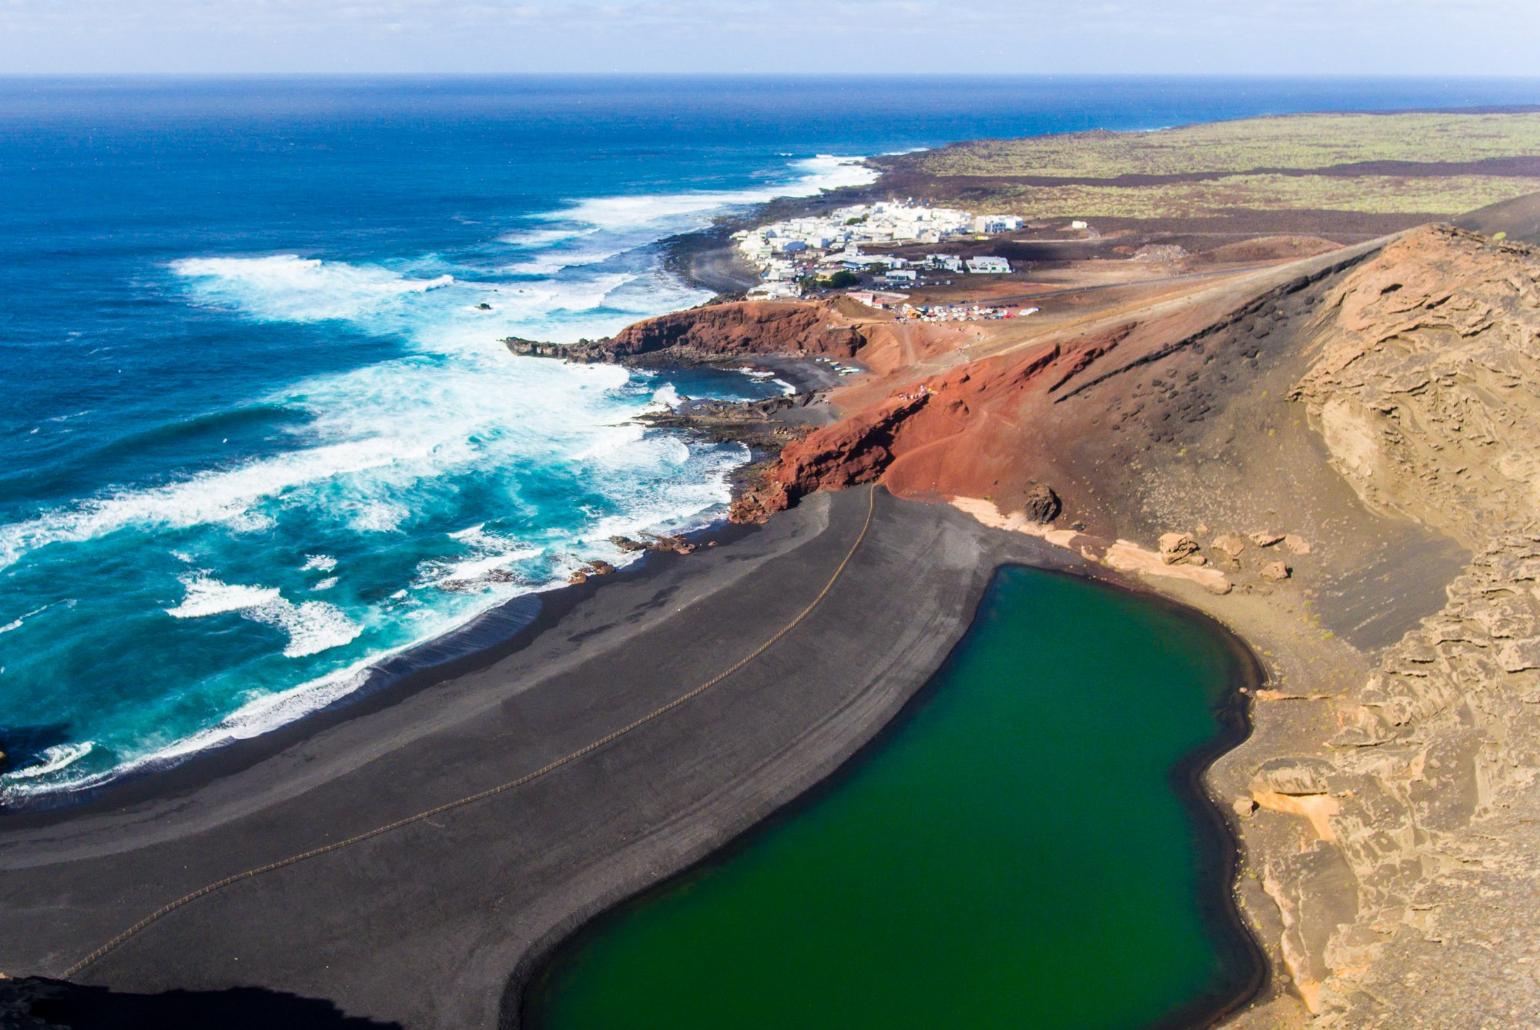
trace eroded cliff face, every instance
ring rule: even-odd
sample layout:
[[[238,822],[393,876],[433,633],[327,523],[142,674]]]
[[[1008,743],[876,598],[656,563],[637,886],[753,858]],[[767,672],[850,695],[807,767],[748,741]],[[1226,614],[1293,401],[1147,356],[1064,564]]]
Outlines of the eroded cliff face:
[[[1398,513],[1451,535],[1475,554],[1469,565],[1448,585],[1446,605],[1375,657],[1370,675],[1328,699],[1335,732],[1312,748],[1262,763],[1252,782],[1253,798],[1265,808],[1319,814],[1295,852],[1266,856],[1265,883],[1284,915],[1283,953],[1308,1004],[1325,1022],[1349,1025],[1455,1025],[1461,1012],[1481,1016],[1464,1025],[1533,1025],[1540,1017],[1535,962],[1540,934],[1540,555],[1540,253],[1446,229],[1421,230],[1389,246],[1330,292],[1316,344],[1320,353],[1294,393],[1325,440],[1331,462],[1370,508]]]
[[[1231,624],[1262,653],[1271,681],[1254,703],[1255,736],[1212,769],[1210,784],[1236,811],[1247,860],[1236,890],[1289,995],[1238,1018],[1260,1027],[1304,1016],[1329,1026],[1535,1025],[1540,1022],[1540,630],[1540,252],[1444,227],[1424,227],[1381,246],[1312,259],[1169,305],[1025,341],[994,356],[907,378],[901,365],[835,423],[791,445],[737,515],[758,518],[809,491],[879,480],[900,494],[948,498],[989,523],[1039,535],[1139,577]],[[1063,495],[1065,513],[1053,529],[1025,517],[1026,496],[1043,482]]]

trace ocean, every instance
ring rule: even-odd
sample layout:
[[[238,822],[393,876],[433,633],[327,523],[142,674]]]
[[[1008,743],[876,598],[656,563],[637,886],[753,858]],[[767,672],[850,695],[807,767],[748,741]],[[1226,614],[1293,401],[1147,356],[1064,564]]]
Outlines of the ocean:
[[[707,299],[664,269],[660,241],[768,199],[868,181],[858,157],[975,138],[1098,128],[1138,129],[1264,113],[1535,103],[1534,84],[1499,80],[566,78],[0,79],[0,442],[0,804],[56,799],[279,725],[355,693],[372,662],[443,634],[506,600],[560,585],[584,559],[626,560],[610,537],[702,527],[721,517],[742,447],[700,443],[630,421],[681,396],[763,397],[778,384],[733,372],[645,373],[511,357],[499,341],[507,335],[569,342]]]

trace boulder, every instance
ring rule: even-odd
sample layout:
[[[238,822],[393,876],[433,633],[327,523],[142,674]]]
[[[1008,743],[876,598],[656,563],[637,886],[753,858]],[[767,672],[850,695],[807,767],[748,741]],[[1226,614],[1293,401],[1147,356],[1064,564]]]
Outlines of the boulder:
[[[1027,518],[1036,523],[1045,524],[1053,522],[1062,511],[1062,502],[1054,490],[1045,484],[1035,484],[1028,491],[1024,500],[1023,511]]]
[[[1158,541],[1159,552],[1165,564],[1174,565],[1187,559],[1198,552],[1199,545],[1190,533],[1169,532],[1161,535]]]
[[[587,562],[568,577],[568,585],[580,585],[592,578],[611,574],[617,571],[613,565],[600,559],[595,559]]]
[[[1265,548],[1273,546],[1284,540],[1284,534],[1275,533],[1267,531],[1255,531],[1249,534],[1250,540],[1259,547]]]
[[[1311,546],[1307,540],[1295,534],[1285,534],[1282,543],[1291,553],[1298,555],[1308,555],[1311,551]]]
[[[644,534],[644,543],[649,550],[686,555],[691,554],[697,549],[695,545],[679,535],[666,535]]]
[[[1221,553],[1231,560],[1237,560],[1240,554],[1245,551],[1247,544],[1245,539],[1236,534],[1223,534],[1214,538],[1211,545],[1213,549]]]
[[[1258,571],[1262,578],[1269,581],[1277,582],[1289,579],[1292,574],[1292,569],[1282,561],[1274,561],[1263,564]]]

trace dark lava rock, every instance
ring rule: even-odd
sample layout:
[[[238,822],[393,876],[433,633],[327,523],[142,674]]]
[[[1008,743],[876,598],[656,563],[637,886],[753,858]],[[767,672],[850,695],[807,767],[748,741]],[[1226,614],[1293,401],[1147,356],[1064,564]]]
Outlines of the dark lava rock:
[[[1062,512],[1062,502],[1053,489],[1045,484],[1036,484],[1028,490],[1024,503],[1024,512],[1028,518],[1039,523],[1052,523]]]

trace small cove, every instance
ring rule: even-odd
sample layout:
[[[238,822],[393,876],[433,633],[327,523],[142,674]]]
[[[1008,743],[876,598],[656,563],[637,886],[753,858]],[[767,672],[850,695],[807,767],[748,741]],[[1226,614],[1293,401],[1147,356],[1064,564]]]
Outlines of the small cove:
[[[532,984],[525,1006],[529,1023],[544,1027],[968,1026],[1119,1027],[1183,1023],[1208,1017],[1254,988],[1261,967],[1228,904],[1230,842],[1217,815],[1198,794],[1197,772],[1245,732],[1234,689],[1249,678],[1248,657],[1216,627],[1167,605],[1090,582],[1022,567],[998,571],[969,633],[923,693],[879,739],[828,783],[715,858],[597,919],[559,948]]]

